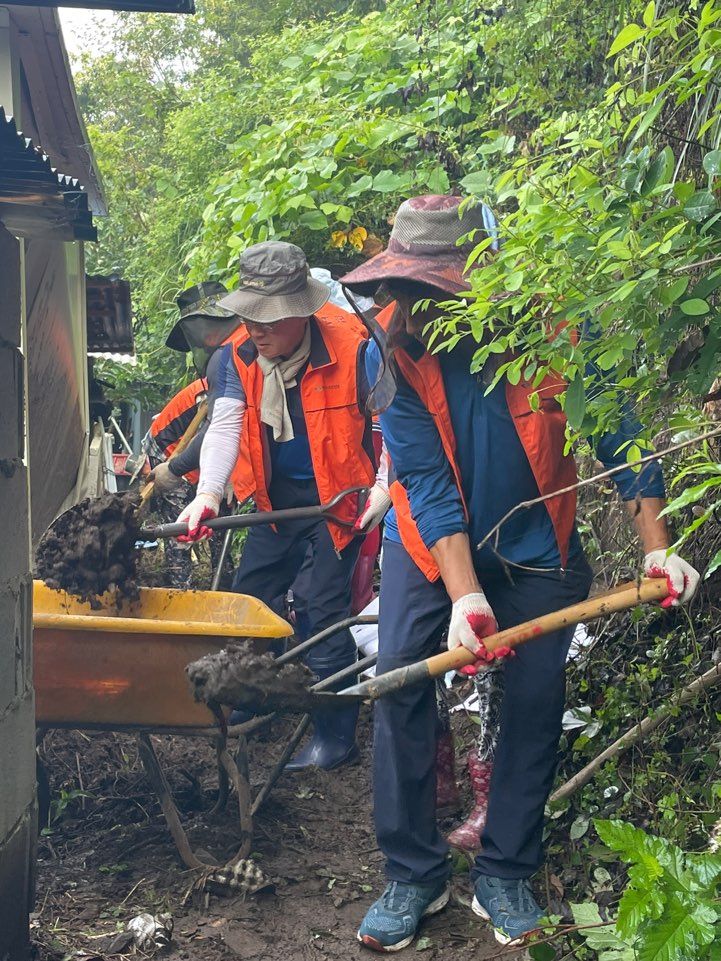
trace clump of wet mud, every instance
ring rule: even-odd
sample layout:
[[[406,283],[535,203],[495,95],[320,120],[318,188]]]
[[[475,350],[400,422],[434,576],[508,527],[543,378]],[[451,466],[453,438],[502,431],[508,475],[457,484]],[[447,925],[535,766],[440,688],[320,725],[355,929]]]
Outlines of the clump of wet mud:
[[[283,711],[304,711],[310,709],[314,702],[309,687],[314,678],[309,669],[299,663],[287,663],[280,666],[271,654],[258,654],[238,646],[229,645],[227,649],[203,657],[187,666],[186,671],[195,700],[211,705],[247,708],[259,714]]]
[[[40,540],[35,557],[37,575],[51,588],[65,591],[99,608],[98,597],[113,586],[123,597],[136,598],[139,594],[136,580],[138,552],[135,545],[141,537],[138,516],[139,496],[127,493],[109,494],[83,500],[56,519]]]

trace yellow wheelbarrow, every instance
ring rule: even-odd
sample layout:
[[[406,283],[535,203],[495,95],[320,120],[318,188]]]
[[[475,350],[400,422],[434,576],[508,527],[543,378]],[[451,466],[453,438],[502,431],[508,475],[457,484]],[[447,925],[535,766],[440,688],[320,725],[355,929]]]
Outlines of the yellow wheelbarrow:
[[[254,597],[232,593],[141,588],[137,600],[120,600],[113,594],[101,598],[99,609],[35,580],[33,587],[34,681],[38,729],[63,728],[132,732],[137,734],[141,759],[156,793],[181,858],[189,868],[207,868],[192,851],[149,733],[167,733],[214,738],[218,764],[220,785],[216,811],[227,801],[229,779],[238,793],[240,824],[240,848],[229,865],[235,865],[250,854],[252,837],[251,796],[247,770],[247,744],[239,727],[238,765],[227,750],[225,719],[214,716],[204,704],[194,703],[186,678],[185,666],[203,655],[219,651],[230,638],[246,639],[257,651],[265,651],[271,639],[291,635],[291,626]]]

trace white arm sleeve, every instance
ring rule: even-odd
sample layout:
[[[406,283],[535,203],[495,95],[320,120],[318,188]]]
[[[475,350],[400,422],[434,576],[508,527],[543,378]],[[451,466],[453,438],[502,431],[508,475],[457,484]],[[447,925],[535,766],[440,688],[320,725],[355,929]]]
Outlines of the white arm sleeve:
[[[241,433],[245,414],[247,407],[245,401],[221,396],[215,400],[212,419],[203,440],[200,456],[200,476],[196,493],[209,493],[221,499],[231,475],[239,454]]]
[[[387,448],[385,444],[385,440],[383,440],[377,473],[375,482],[387,492],[389,488],[389,474],[390,460]]]

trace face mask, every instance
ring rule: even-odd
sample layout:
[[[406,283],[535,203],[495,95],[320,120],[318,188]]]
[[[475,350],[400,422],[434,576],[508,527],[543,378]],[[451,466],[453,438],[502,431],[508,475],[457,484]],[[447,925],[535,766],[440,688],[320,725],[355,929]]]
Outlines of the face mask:
[[[198,373],[201,378],[205,376],[210,358],[215,350],[201,347],[193,347],[191,352],[192,352],[193,363]]]
[[[226,318],[207,317],[202,315],[192,315],[180,321],[180,326],[186,341],[192,350],[197,347],[202,348],[214,349],[224,342],[241,323],[241,318],[237,316]]]

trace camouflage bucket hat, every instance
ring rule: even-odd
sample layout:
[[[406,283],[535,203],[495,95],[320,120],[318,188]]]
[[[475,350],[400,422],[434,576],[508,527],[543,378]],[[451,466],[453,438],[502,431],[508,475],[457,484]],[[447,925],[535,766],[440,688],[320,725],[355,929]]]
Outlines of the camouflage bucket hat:
[[[387,249],[341,278],[341,284],[362,294],[373,294],[381,283],[396,280],[407,280],[435,287],[453,295],[471,288],[464,272],[468,256],[477,244],[487,236],[493,237],[492,249],[497,249],[497,226],[494,215],[485,205],[466,200],[462,213],[460,208],[465,198],[440,195],[424,195],[404,201],[397,211]],[[459,246],[459,240],[469,235]]]
[[[219,306],[218,302],[221,297],[227,294],[227,290],[223,284],[215,281],[207,281],[186,289],[175,299],[180,311],[180,317],[167,336],[165,343],[167,347],[182,352],[188,352],[194,347],[216,347],[226,339],[238,325],[238,318],[230,311]]]
[[[307,262],[304,252],[296,245],[278,241],[268,241],[250,247],[244,251],[240,258],[240,277],[238,289],[220,301],[220,305],[232,311],[244,319],[257,323],[271,323],[290,317],[306,317],[312,315],[328,301],[330,292],[327,286],[309,275]]]

